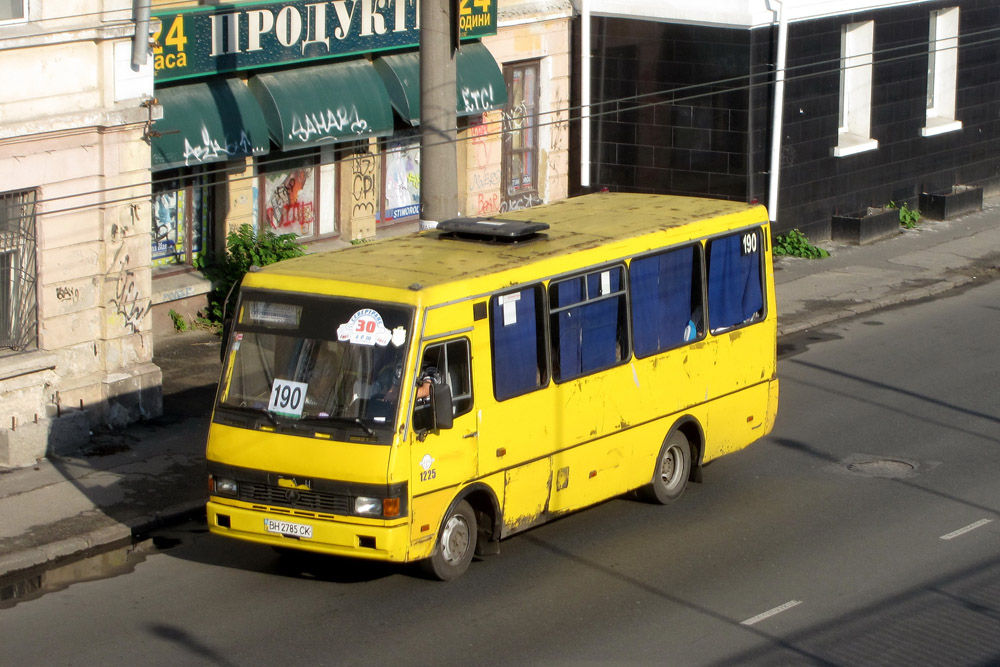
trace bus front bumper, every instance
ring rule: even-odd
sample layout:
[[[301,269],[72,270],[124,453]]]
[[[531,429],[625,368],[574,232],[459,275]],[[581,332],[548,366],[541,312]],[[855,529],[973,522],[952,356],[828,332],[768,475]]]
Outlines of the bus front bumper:
[[[409,526],[405,521],[390,526],[325,519],[253,509],[225,504],[210,500],[206,505],[208,525],[211,533],[282,548],[297,549],[325,554],[397,562],[406,562],[409,548]]]

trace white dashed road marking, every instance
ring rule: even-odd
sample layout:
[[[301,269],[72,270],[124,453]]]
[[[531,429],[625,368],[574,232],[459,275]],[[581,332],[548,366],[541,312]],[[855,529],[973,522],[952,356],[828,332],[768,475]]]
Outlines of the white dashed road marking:
[[[742,622],[741,625],[753,625],[761,621],[771,617],[798,605],[802,603],[801,601],[792,600],[779,606],[752,617]]]
[[[943,540],[949,540],[962,535],[985,525],[991,522],[991,519],[983,519],[967,526],[947,534],[940,537]]]

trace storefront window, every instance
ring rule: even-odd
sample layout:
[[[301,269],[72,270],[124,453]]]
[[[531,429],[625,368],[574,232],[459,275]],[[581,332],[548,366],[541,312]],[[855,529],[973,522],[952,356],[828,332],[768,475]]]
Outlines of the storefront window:
[[[205,174],[188,169],[158,172],[153,183],[152,267],[191,266],[199,255],[206,250],[211,228],[212,189]]]
[[[509,106],[504,114],[502,160],[502,200],[501,211],[515,210],[532,206],[541,202],[538,193],[537,173],[538,145],[537,127],[538,123],[539,65],[537,61],[504,66],[504,75],[508,91]]]
[[[415,218],[420,214],[420,166],[419,135],[415,129],[404,132],[397,132],[391,140],[387,140],[384,145],[384,192],[380,223],[389,224]]]
[[[258,187],[258,223],[261,229],[268,229],[277,234],[293,233],[302,240],[309,240],[337,233],[335,210],[335,162],[333,145],[320,149],[311,149],[289,153],[272,154],[258,161],[259,182]]]
[[[316,236],[316,221],[318,217],[317,176],[318,152],[311,151],[305,154],[287,155],[262,159],[260,163],[260,206],[262,227],[278,234],[294,233],[298,238]]]

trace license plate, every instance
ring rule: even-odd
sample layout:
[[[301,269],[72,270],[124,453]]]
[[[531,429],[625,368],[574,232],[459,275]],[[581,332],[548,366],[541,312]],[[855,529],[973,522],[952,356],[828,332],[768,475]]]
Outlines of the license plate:
[[[313,528],[311,525],[288,522],[266,518],[264,519],[265,529],[269,532],[286,536],[307,539],[312,539]]]

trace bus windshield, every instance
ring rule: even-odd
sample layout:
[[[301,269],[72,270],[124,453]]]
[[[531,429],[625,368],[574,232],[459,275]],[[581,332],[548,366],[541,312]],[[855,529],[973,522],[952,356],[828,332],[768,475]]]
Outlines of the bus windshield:
[[[219,408],[255,414],[273,425],[310,432],[329,432],[356,429],[374,437],[377,430],[386,433],[395,421],[413,309],[404,306],[337,297],[328,297],[246,290],[241,300],[230,341],[227,368],[219,396]]]

